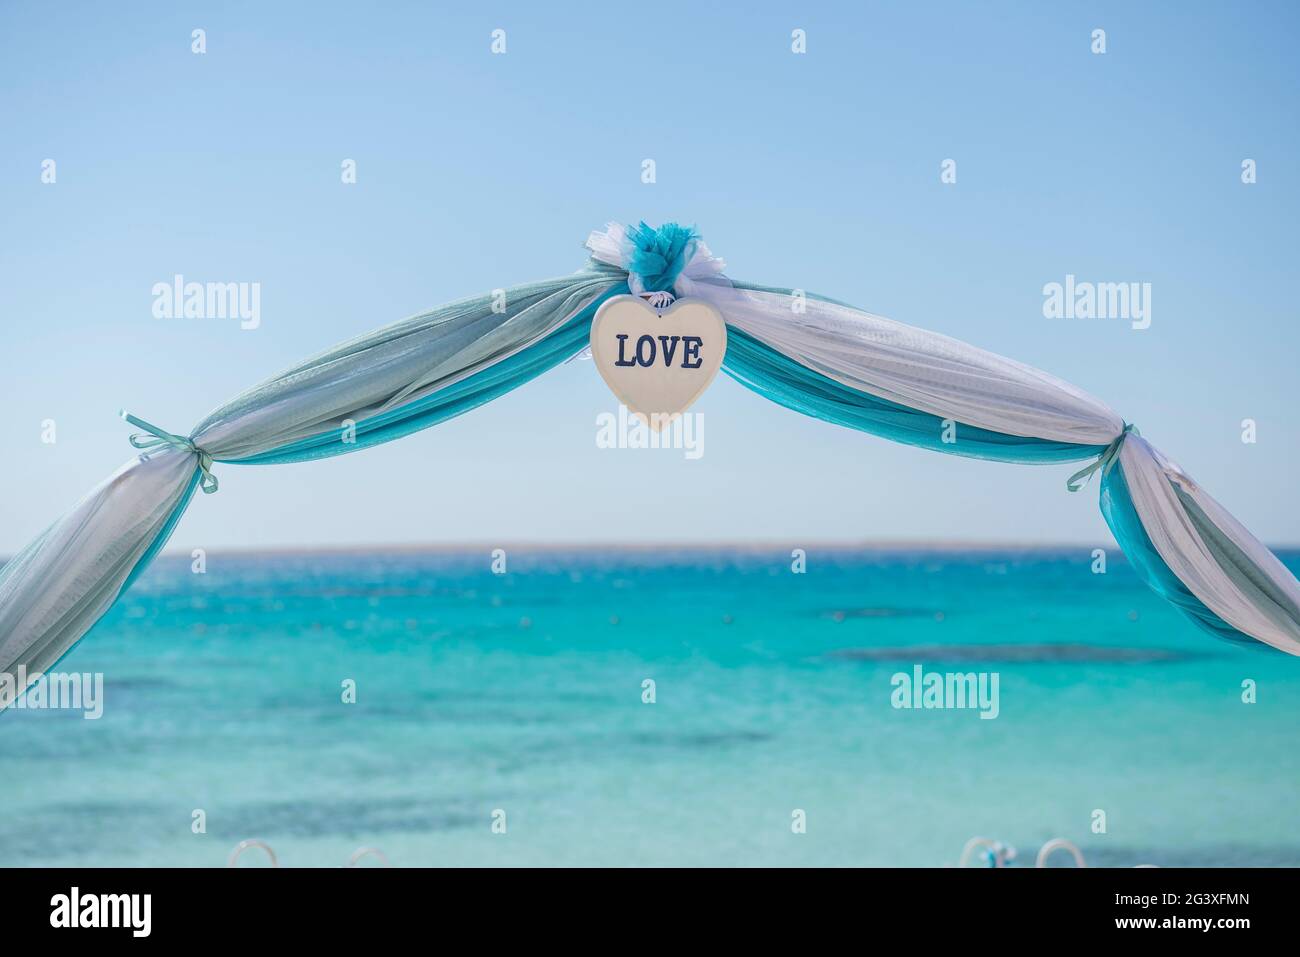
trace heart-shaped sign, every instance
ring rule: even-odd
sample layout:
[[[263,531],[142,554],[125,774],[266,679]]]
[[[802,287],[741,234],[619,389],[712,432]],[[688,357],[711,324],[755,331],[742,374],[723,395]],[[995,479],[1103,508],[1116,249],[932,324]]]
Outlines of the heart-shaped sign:
[[[592,357],[603,379],[620,402],[658,432],[692,405],[707,388],[721,367],[726,348],[726,324],[717,310],[705,301],[679,298],[662,314],[639,298],[625,295],[612,298],[601,306],[593,321],[590,340]]]

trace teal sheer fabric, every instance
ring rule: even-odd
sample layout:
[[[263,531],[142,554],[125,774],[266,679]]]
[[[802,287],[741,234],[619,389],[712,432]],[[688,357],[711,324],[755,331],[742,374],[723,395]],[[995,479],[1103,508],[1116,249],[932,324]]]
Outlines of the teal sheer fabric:
[[[142,452],[26,548],[0,567],[0,671],[10,673],[21,666],[32,676],[55,665],[143,573],[166,544],[215,460],[233,465],[300,462],[364,449],[443,422],[507,393],[580,352],[587,345],[595,312],[606,299],[628,291],[625,275],[595,263],[574,275],[501,290],[509,310],[498,311],[494,295],[463,300],[352,340],[280,374],[215,411],[188,437],[175,435],[132,415],[128,420],[146,431],[131,440]],[[342,419],[355,420],[355,441],[343,441]]]
[[[1171,570],[1160,555],[1144,528],[1132,501],[1121,463],[1117,462],[1103,472],[1100,496],[1100,509],[1119,546],[1144,582],[1153,590],[1175,606],[1197,625],[1217,638],[1262,649],[1274,650],[1232,627],[1202,603]]]
[[[591,323],[596,310],[609,297],[627,292],[626,285],[616,287],[578,314],[561,329],[541,341],[492,366],[424,399],[356,424],[356,442],[344,443],[336,431],[289,445],[272,453],[229,463],[234,464],[276,464],[307,461],[364,449],[432,426],[469,411],[520,386],[581,351],[589,340]],[[146,569],[165,545],[190,502],[202,476],[202,470],[196,467],[192,480],[152,543],[136,564],[120,589],[126,591]]]
[[[1217,565],[1256,608],[1266,610],[1276,620],[1283,622],[1300,622],[1300,604],[1295,595],[1280,587],[1278,582],[1257,564],[1257,560],[1248,555],[1232,540],[1185,490],[1175,485],[1175,491],[1189,522]]]
[[[211,412],[183,441],[219,463],[293,461],[346,453],[400,436],[467,409],[549,367],[544,343],[613,289],[627,290],[626,273],[593,262],[586,268],[568,276],[518,285],[457,301],[362,335],[274,375]],[[456,404],[439,414],[443,400],[423,401],[453,388]],[[478,375],[507,361],[506,370],[481,379]],[[354,427],[361,442],[352,442]]]
[[[1003,462],[1048,464],[1081,461],[1101,455],[1107,446],[1073,444],[999,433],[956,422],[953,442],[944,442],[944,420],[934,415],[854,390],[795,361],[740,330],[729,326],[724,371],[738,382],[757,393],[794,411],[901,443],[947,453]]]
[[[626,284],[621,282],[576,315],[561,328],[537,343],[459,382],[417,401],[356,423],[355,442],[344,443],[338,430],[327,432],[260,455],[242,459],[224,460],[232,464],[277,464],[307,461],[355,451],[406,436],[467,412],[515,389],[580,352],[589,342],[591,322],[600,305],[610,297],[629,292]]]

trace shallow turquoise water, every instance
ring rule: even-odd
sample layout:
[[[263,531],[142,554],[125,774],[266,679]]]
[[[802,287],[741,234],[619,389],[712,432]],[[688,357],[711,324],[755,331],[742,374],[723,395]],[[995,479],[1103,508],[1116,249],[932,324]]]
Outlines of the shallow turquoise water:
[[[206,575],[192,575],[188,560],[162,558],[58,669],[105,673],[105,714],[96,722],[71,712],[13,710],[0,716],[0,774],[7,791],[0,827],[0,864],[220,865],[241,838],[269,841],[285,866],[340,866],[359,845],[380,847],[396,865],[950,864],[977,833],[1017,845],[1023,866],[1046,839],[1061,835],[1081,845],[1091,864],[1300,864],[1291,824],[1300,769],[1293,724],[1300,709],[1300,660],[1215,643],[1146,590],[1112,549],[1108,574],[1092,575],[1090,550],[967,553],[812,550],[805,575],[791,573],[789,550],[510,551],[507,575],[492,575],[487,552],[209,557]],[[974,711],[894,709],[890,676],[919,662],[928,670],[999,673],[1000,716],[982,721]],[[933,646],[1027,645],[1029,661],[956,661]],[[1062,661],[1048,646],[1084,646],[1122,660]],[[1127,660],[1127,650],[1172,652],[1163,660]],[[1257,681],[1258,703],[1241,702],[1242,680]],[[854,656],[920,645],[884,661]],[[1106,811],[1106,834],[1091,833],[1094,809]],[[344,680],[356,681],[356,704],[341,702]],[[206,812],[206,833],[191,832],[194,809]],[[806,813],[806,834],[791,833],[794,810]],[[643,680],[655,681],[655,703],[642,703]],[[505,811],[506,833],[492,831],[495,810]]]

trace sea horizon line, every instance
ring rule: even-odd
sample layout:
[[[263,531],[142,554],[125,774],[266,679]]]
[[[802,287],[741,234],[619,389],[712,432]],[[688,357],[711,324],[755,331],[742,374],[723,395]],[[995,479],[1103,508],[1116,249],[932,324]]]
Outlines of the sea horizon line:
[[[844,552],[867,551],[892,552],[979,553],[1055,553],[1094,548],[1121,551],[1115,542],[1093,541],[1030,542],[1013,540],[909,539],[825,539],[799,540],[793,538],[753,540],[733,539],[703,540],[490,540],[442,542],[311,544],[276,544],[260,546],[216,546],[206,550],[208,554],[266,556],[329,554],[460,554],[501,549],[525,552],[597,552],[716,551],[765,553],[795,549]],[[167,548],[160,553],[159,558],[191,556],[187,550]],[[1268,545],[1275,552],[1300,552],[1300,544]]]
[[[1015,540],[909,539],[825,539],[799,540],[790,539],[647,540],[464,540],[449,542],[278,544],[251,546],[215,546],[205,550],[207,554],[264,557],[367,554],[466,554],[499,549],[522,552],[622,552],[626,553],[677,552],[701,552],[768,553],[797,548],[827,552],[926,552],[953,554],[1059,553],[1085,549],[1121,550],[1115,542],[1093,541],[1028,542]],[[177,548],[165,548],[156,558],[191,558],[191,552]],[[1300,552],[1300,543],[1267,545],[1275,553]],[[14,557],[14,553],[0,555],[0,567]]]

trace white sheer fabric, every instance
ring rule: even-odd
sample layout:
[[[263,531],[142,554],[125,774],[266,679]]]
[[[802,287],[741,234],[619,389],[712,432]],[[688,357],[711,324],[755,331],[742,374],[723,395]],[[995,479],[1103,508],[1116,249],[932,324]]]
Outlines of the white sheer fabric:
[[[1042,371],[939,334],[918,329],[844,305],[784,290],[734,286],[721,273],[722,263],[701,243],[674,286],[674,292],[711,301],[729,324],[801,364],[850,388],[940,417],[1008,435],[1085,445],[1109,446],[1123,433],[1124,421],[1104,403],[1072,385]],[[1300,584],[1275,556],[1187,476],[1139,436],[1130,433],[1119,447],[1135,511],[1165,564],[1201,602],[1236,630],[1292,654],[1300,654]],[[628,259],[626,229],[612,223],[602,232],[593,233],[586,243],[597,260],[624,267]]]
[[[234,460],[284,448],[297,440],[339,431],[342,420],[362,421],[380,413],[397,410],[458,383],[545,339],[626,278],[616,271],[597,267],[566,277],[525,285],[450,305],[366,334],[281,373],[210,414],[193,434],[193,443],[217,460]],[[0,672],[13,676],[25,665],[29,684],[54,663],[108,610],[135,568],[166,527],[194,475],[199,456],[193,451],[167,447],[140,456],[114,474],[32,544],[0,568]]]
[[[734,288],[722,273],[725,263],[700,242],[673,287],[677,295],[701,298],[717,307],[728,323],[809,368],[854,389],[946,419],[1005,434],[1083,445],[1108,445],[1123,431],[1124,421],[1104,403],[1080,389],[1045,372],[954,339],[811,296],[797,297],[783,290]],[[586,245],[598,261],[625,268],[629,257],[625,226],[614,222],[589,236]]]
[[[210,414],[196,429],[193,441],[217,460],[233,461],[278,449],[294,441],[338,430],[343,419],[359,422],[423,399],[515,354],[549,335],[623,280],[624,276],[601,270],[502,291],[504,312],[494,311],[494,296],[455,303],[354,339],[278,375]]]
[[[0,673],[15,675],[25,666],[29,682],[51,666],[112,605],[128,577],[167,523],[194,479],[197,462],[196,454],[169,448],[139,456],[125,464],[25,549],[6,563],[0,583]],[[11,702],[3,699],[5,684],[0,684],[0,711]]]
[[[1129,434],[1121,445],[1119,458],[1134,506],[1155,549],[1174,574],[1209,609],[1234,628],[1284,652],[1300,656],[1300,627],[1295,616],[1300,606],[1300,584],[1270,550],[1261,543],[1184,472],[1138,434]]]
[[[1005,434],[1084,445],[1109,445],[1123,430],[1123,420],[1105,404],[1076,387],[1042,371],[944,336],[820,299],[799,299],[784,293],[730,288],[697,282],[695,295],[714,303],[729,323],[805,366],[854,389],[943,418]]]

